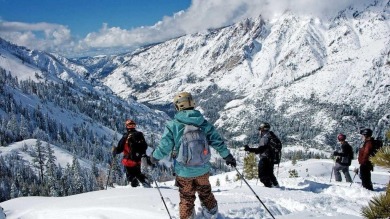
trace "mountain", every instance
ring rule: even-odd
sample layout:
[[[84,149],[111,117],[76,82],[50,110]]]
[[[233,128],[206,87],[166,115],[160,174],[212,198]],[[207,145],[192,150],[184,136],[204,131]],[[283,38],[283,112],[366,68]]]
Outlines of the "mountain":
[[[176,38],[168,41],[142,48],[123,57],[124,62],[110,72],[95,76],[115,93],[125,99],[134,99],[151,107],[163,110],[172,116],[172,110],[169,105],[174,95],[181,91],[189,91],[193,93],[200,110],[216,125],[231,145],[242,145],[242,142],[257,142],[256,131],[260,121],[268,121],[288,145],[305,144],[310,147],[329,148],[336,143],[336,134],[343,131],[356,145],[359,141],[358,129],[362,126],[374,128],[377,136],[384,136],[385,129],[377,130],[376,126],[380,119],[390,117],[390,21],[390,1],[381,0],[365,6],[351,6],[335,15],[327,18],[295,14],[289,11],[274,19],[267,19],[260,16],[256,18],[249,18],[233,25]],[[96,68],[91,71],[102,71],[102,68]],[[385,127],[390,128],[388,122]]]
[[[163,126],[169,117],[163,112],[154,110],[133,100],[125,100],[117,96],[107,87],[90,77],[88,69],[77,63],[58,55],[21,47],[0,39],[0,164],[0,202],[13,198],[15,193],[19,196],[40,195],[68,195],[97,190],[104,187],[108,164],[114,165],[111,151],[125,131],[124,122],[126,118],[133,118],[137,123],[137,128],[143,132],[151,146],[155,143],[153,139],[157,139],[161,134]],[[53,161],[58,154],[67,154],[67,159]],[[116,171],[121,177],[124,171],[118,167]],[[118,177],[114,182],[118,182],[122,179]]]

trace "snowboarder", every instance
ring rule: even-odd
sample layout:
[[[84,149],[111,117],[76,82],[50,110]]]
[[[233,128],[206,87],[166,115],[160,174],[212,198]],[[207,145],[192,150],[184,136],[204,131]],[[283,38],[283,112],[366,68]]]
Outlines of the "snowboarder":
[[[372,133],[373,133],[371,129],[367,128],[361,130],[360,133],[364,142],[363,142],[362,146],[359,150],[358,159],[358,161],[360,165],[360,177],[362,181],[362,186],[367,189],[369,190],[373,190],[373,186],[371,180],[371,171],[373,171],[373,165],[369,159],[370,155],[373,153],[374,147],[373,149]]]
[[[195,110],[195,103],[191,94],[187,92],[181,92],[174,97],[173,103],[177,112],[176,113],[173,120],[167,123],[159,145],[153,152],[150,158],[153,163],[170,155],[175,159],[174,164],[174,169],[176,176],[176,183],[179,188],[180,198],[180,219],[194,218],[195,214],[194,203],[196,198],[195,194],[197,193],[202,205],[202,216],[206,218],[216,218],[218,214],[218,207],[217,202],[211,190],[211,185],[209,181],[210,171],[211,166],[210,161],[210,153],[209,146],[213,147],[225,160],[227,165],[236,166],[236,161],[230,152],[219,134],[213,125],[208,122],[198,110]]]
[[[264,185],[266,187],[279,187],[278,182],[274,174],[274,162],[273,162],[275,154],[273,149],[270,144],[271,137],[276,137],[270,130],[270,124],[265,122],[260,125],[258,131],[259,129],[259,135],[260,139],[258,148],[251,148],[247,145],[244,146],[244,150],[251,153],[259,154],[260,159],[258,165],[258,176],[260,180]]]
[[[124,166],[126,171],[126,176],[128,181],[133,188],[139,186],[140,181],[144,187],[150,187],[150,183],[146,176],[141,172],[141,158],[146,156],[147,144],[144,137],[143,133],[136,130],[136,124],[134,120],[127,119],[125,124],[127,131],[123,136],[118,143],[117,147],[114,147],[112,153],[114,158],[118,154],[123,152],[123,158],[121,162]]]
[[[336,162],[333,168],[334,172],[335,180],[339,182],[343,181],[342,180],[340,171],[342,171],[345,177],[347,183],[348,182],[352,182],[351,175],[350,177],[349,171],[349,167],[351,164],[353,157],[353,150],[352,148],[346,140],[346,135],[340,133],[337,137],[338,140],[341,145],[338,150],[334,151],[333,155],[336,156]]]

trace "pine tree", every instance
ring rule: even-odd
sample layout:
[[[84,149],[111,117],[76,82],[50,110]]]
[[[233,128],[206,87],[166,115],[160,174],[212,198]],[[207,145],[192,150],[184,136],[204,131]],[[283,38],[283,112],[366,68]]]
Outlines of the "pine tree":
[[[361,210],[361,214],[366,218],[372,219],[381,218],[390,218],[390,182],[388,183],[386,193],[372,198],[373,199],[369,202],[368,206],[363,207]],[[390,169],[390,146],[384,146],[377,152],[375,156],[370,159],[375,165],[384,167],[385,168]]]
[[[18,136],[20,130],[19,129],[18,122],[15,114],[12,114],[11,118],[8,122],[6,128],[9,132],[12,137],[13,140],[17,140]]]
[[[41,182],[42,183],[43,181],[45,161],[46,161],[46,154],[44,149],[42,145],[42,143],[38,138],[34,147],[33,160],[32,158],[33,166],[37,168],[38,168],[40,176]]]
[[[20,117],[20,126],[19,135],[20,135],[22,139],[26,139],[28,138],[30,134],[28,130],[29,130],[28,126],[28,122],[24,116],[22,114]]]
[[[61,178],[61,183],[63,194],[63,196],[66,196],[76,194],[73,192],[72,183],[73,178],[72,169],[69,163],[68,162],[66,166],[63,170],[63,174]]]
[[[254,153],[249,153],[244,159],[244,174],[245,176],[248,180],[253,179],[257,177],[257,166],[256,157]]]
[[[47,181],[46,179],[48,190],[48,195],[49,195],[53,197],[58,197],[59,195],[59,189],[57,183],[56,171],[57,167],[55,163],[56,158],[54,155],[54,151],[51,147],[49,143],[47,143],[46,146],[47,158],[46,165],[46,169]]]
[[[50,166],[53,171],[55,171],[55,166],[56,166],[55,162],[57,158],[55,157],[54,152],[54,151],[49,143],[47,143],[45,149],[45,151],[47,155],[46,167],[48,168]]]
[[[295,169],[290,170],[288,171],[289,175],[289,178],[295,178],[299,177],[298,174],[297,170]]]
[[[11,190],[10,193],[11,199],[19,197],[18,196],[18,187],[17,189],[16,185],[14,181],[11,186]]]
[[[98,177],[99,173],[99,168],[97,166],[96,158],[93,158],[92,165],[91,170],[92,168],[92,172],[96,179]]]
[[[54,174],[55,171],[53,170],[52,169],[53,166],[49,166],[47,170],[48,170],[47,179],[48,195],[53,197],[57,197],[59,196],[59,192],[57,186],[57,182],[56,178]]]
[[[79,194],[84,192],[83,176],[82,171],[80,165],[76,156],[73,157],[72,166],[73,181],[72,185],[74,188],[74,190],[75,194]]]

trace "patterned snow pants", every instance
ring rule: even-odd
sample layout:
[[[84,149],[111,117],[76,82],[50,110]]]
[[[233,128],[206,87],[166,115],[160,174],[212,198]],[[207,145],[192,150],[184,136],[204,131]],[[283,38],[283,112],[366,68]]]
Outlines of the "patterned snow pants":
[[[195,204],[194,203],[196,198],[195,193],[197,192],[202,205],[209,210],[213,209],[217,205],[217,201],[211,191],[211,186],[209,180],[209,173],[198,177],[186,178],[178,176],[176,177],[176,181],[179,188],[180,198],[180,205],[179,203],[180,211],[180,219],[189,219],[193,212]]]

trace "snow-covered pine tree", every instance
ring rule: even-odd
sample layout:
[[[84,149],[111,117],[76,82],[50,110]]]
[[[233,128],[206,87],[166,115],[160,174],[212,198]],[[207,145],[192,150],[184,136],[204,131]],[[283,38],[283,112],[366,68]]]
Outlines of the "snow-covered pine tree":
[[[37,168],[38,169],[41,182],[42,184],[44,181],[44,171],[45,163],[46,159],[47,159],[45,150],[42,144],[41,140],[37,139],[36,142],[36,143],[33,147],[34,152],[32,156],[33,156],[32,163],[33,161],[33,166]]]
[[[52,167],[56,167],[56,166],[55,162],[57,158],[55,157],[54,152],[54,151],[49,143],[46,143],[45,149],[47,156],[46,165],[47,169],[50,165],[51,166],[53,171],[56,169],[54,168]]]
[[[75,194],[79,194],[84,192],[83,176],[81,166],[80,168],[80,164],[76,156],[73,156],[72,167],[73,181],[72,186],[73,184]]]

